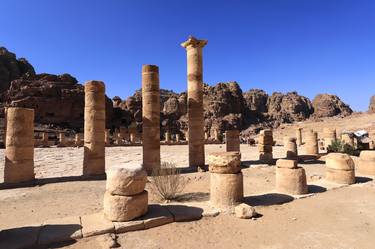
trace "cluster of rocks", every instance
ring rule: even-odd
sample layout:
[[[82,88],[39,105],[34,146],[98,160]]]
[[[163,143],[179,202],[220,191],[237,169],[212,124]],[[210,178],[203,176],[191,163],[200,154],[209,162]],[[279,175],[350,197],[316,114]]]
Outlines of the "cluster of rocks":
[[[144,190],[147,180],[147,176],[146,171],[140,166],[138,167],[111,167],[107,172],[106,191],[104,197],[104,216],[111,221],[128,221],[146,214],[148,207],[148,192]]]

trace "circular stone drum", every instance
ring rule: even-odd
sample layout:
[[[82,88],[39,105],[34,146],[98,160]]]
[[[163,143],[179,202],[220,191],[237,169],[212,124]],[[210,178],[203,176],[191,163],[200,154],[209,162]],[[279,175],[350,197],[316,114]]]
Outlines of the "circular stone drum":
[[[327,156],[326,163],[326,180],[334,183],[343,184],[351,184],[355,183],[355,173],[354,169],[355,169],[353,160],[349,155],[341,153],[331,153]]]
[[[220,209],[226,209],[236,205],[242,202],[243,198],[243,176],[241,172],[236,174],[230,174],[210,173],[210,201],[213,206]]]
[[[293,168],[276,167],[276,190],[279,192],[296,195],[308,194],[308,189],[306,181],[306,176],[304,168],[301,167]]]
[[[360,157],[356,166],[356,171],[360,174],[364,175],[375,176],[375,151],[363,151],[360,153]]]

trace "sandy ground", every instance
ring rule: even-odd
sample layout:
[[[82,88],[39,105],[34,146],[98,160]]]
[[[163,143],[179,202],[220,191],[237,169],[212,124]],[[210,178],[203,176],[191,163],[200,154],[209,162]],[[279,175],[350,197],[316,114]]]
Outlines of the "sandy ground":
[[[308,183],[314,192],[323,192],[307,198],[295,200],[286,195],[272,195],[275,184],[275,168],[257,163],[258,155],[257,148],[241,145],[244,179],[245,201],[253,206],[263,216],[255,220],[241,220],[225,213],[213,218],[204,218],[200,221],[184,223],[175,223],[152,229],[119,235],[118,240],[122,248],[285,248],[375,248],[375,185],[373,181],[353,185],[348,187],[327,191],[314,187],[314,182],[324,177],[324,164],[299,164],[306,169]],[[32,187],[0,190],[0,229],[40,223],[49,219],[95,213],[102,209],[102,201],[105,185],[103,180],[75,181],[53,183]],[[82,148],[50,148],[35,150],[35,170],[37,178],[47,178],[81,175],[83,152]],[[209,200],[209,172],[183,174],[188,183],[182,195],[185,202],[201,202]],[[106,151],[106,167],[125,163],[134,164],[140,163],[142,158],[142,147],[108,147]],[[186,144],[179,146],[162,146],[161,150],[162,160],[175,162],[179,167],[186,167],[188,153]],[[60,248],[64,246],[75,249],[98,248],[98,238],[88,238],[72,244],[57,245],[50,248]],[[371,124],[371,119],[375,121],[375,115],[364,114],[356,118],[348,118],[347,121],[352,127]],[[322,125],[328,125],[345,123],[345,118],[312,124],[308,124],[320,129]],[[286,126],[275,132],[275,137],[279,138],[286,134],[294,132],[295,127]],[[225,150],[225,145],[206,145],[206,153]],[[283,156],[282,147],[274,146],[274,155],[277,159]],[[0,172],[3,172],[3,150],[0,150]],[[158,202],[157,196],[151,191],[150,203]],[[148,183],[147,189],[151,190]]]

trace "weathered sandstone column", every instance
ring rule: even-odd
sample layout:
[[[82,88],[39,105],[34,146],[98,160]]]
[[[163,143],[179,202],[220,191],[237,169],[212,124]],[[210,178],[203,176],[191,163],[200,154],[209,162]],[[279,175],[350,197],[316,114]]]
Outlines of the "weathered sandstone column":
[[[326,174],[325,179],[328,181],[340,184],[351,184],[355,183],[355,168],[353,159],[348,155],[347,154],[339,153],[330,153],[326,158]]]
[[[375,176],[375,151],[368,150],[370,151],[361,151],[359,160],[355,167],[356,172],[363,175]]]
[[[133,144],[136,142],[136,134],[134,133],[130,133],[130,143]]]
[[[229,130],[225,132],[226,140],[226,150],[227,152],[234,151],[240,151],[240,144],[239,131],[237,130]]]
[[[203,95],[203,79],[202,56],[202,48],[207,44],[207,40],[199,40],[191,36],[190,36],[187,41],[181,44],[187,50],[187,67],[188,89],[188,125],[189,139],[188,137],[189,145],[189,167],[202,167],[205,165],[204,140],[204,130]]]
[[[215,129],[214,132],[214,139],[215,141],[219,141],[220,140],[219,137],[219,133],[217,129]]]
[[[330,144],[331,145],[333,141],[335,141],[337,138],[336,133],[336,129],[326,128],[323,129],[323,132],[324,146],[326,150]]]
[[[305,143],[304,148],[305,150],[305,154],[310,155],[317,155],[319,154],[318,139],[318,133],[311,130],[305,133]]]
[[[260,131],[260,133],[258,138],[258,142],[259,154],[260,152],[259,158],[262,162],[267,163],[271,163],[273,159],[273,152],[272,154],[273,148],[273,134],[272,130],[268,129],[267,129]]]
[[[105,134],[104,139],[105,145],[110,145],[110,129],[105,129]]]
[[[111,221],[128,221],[144,215],[148,210],[148,192],[144,190],[147,180],[147,173],[141,166],[133,167],[118,167],[114,166],[107,170],[106,191],[104,195],[104,216]]]
[[[59,132],[59,145],[57,146],[61,147],[65,147],[66,145],[66,137],[64,132]]]
[[[34,173],[34,110],[30,109],[14,107],[9,107],[6,111],[6,141],[5,156],[4,179],[4,183],[18,183],[32,180],[35,178]]]
[[[301,146],[302,144],[302,128],[297,128],[296,131],[296,140],[297,146]]]
[[[304,168],[297,166],[297,161],[293,160],[285,159],[279,159],[276,163],[276,189],[278,192],[290,194],[294,195],[298,195],[307,194],[308,190],[306,178],[306,174]]]
[[[99,81],[88,81],[85,85],[85,102],[84,125],[84,151],[83,174],[86,175],[96,175],[105,173],[105,146],[104,142],[105,124],[105,86],[103,82]]]
[[[75,134],[75,146],[82,146],[82,143],[80,134]]]
[[[179,143],[180,141],[180,134],[176,134],[176,142]]]
[[[298,159],[298,152],[297,147],[296,138],[286,137],[284,137],[284,148],[285,156],[287,159],[291,159],[296,160]]]
[[[42,134],[42,138],[41,141],[43,146],[48,146],[49,144],[49,139],[48,134],[47,132],[43,132]]]
[[[209,138],[209,135],[206,131],[204,134],[206,142]]]
[[[165,142],[168,143],[172,140],[171,139],[170,132],[168,131],[166,132],[165,133]]]
[[[213,206],[220,209],[227,209],[232,207],[242,202],[243,198],[243,176],[240,165],[241,163],[241,154],[238,152],[215,152],[217,153],[212,153],[208,156],[208,160],[210,175],[210,201]]]
[[[151,173],[153,169],[160,168],[160,100],[159,77],[159,70],[157,66],[153,65],[143,65],[142,70],[142,93],[143,133],[143,166],[147,173]]]

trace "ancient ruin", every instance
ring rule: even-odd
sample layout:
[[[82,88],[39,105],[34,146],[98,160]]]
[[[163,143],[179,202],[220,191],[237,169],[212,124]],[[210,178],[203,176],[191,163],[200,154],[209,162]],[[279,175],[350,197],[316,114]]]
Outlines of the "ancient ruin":
[[[279,159],[276,163],[276,189],[278,192],[291,194],[298,195],[307,194],[308,192],[306,177],[305,171],[303,167],[298,167],[297,162],[298,161],[286,159]]]
[[[189,155],[189,167],[203,167],[205,164],[204,141],[204,131],[203,98],[203,76],[202,53],[203,47],[207,44],[207,40],[199,40],[194,37],[190,36],[187,41],[181,44],[186,50],[187,54],[187,61],[188,97],[188,127]]]
[[[4,183],[19,183],[33,180],[35,176],[34,175],[34,110],[25,108],[10,107],[6,109],[6,144],[5,155],[4,178]]]
[[[83,173],[85,175],[97,175],[105,173],[105,102],[105,86],[103,82],[99,81],[90,81],[85,84],[85,109],[84,136],[84,150]]]
[[[318,139],[318,134],[312,130],[308,130],[305,134],[305,140],[304,148],[305,154],[310,155],[317,155],[319,154]]]
[[[147,180],[147,175],[145,170],[139,166],[137,167],[111,167],[107,172],[106,191],[104,197],[104,214],[106,218],[112,221],[128,221],[141,216],[147,212],[148,208],[148,192],[144,190]]]
[[[297,141],[296,143],[297,139],[296,138],[286,137],[284,137],[284,146],[285,156],[287,159],[298,160],[298,156]]]
[[[259,161],[260,160],[266,163],[271,163],[273,159],[272,148],[274,142],[273,139],[273,135],[272,130],[262,130],[259,135],[258,140],[259,157]]]
[[[346,154],[338,153],[331,153],[327,156],[326,161],[326,173],[325,178],[326,180],[334,183],[343,184],[354,184],[355,182],[355,169],[354,162],[350,156]]]
[[[229,130],[225,132],[226,144],[226,150],[227,152],[236,151],[240,152],[240,134],[238,130]]]
[[[359,160],[355,166],[355,171],[359,174],[373,176],[375,176],[375,151],[361,151]]]
[[[241,160],[241,154],[238,152],[220,152],[209,154],[208,159],[209,168],[210,174],[210,201],[213,206],[224,210],[233,207],[238,204],[242,202],[243,198],[243,177],[240,166]]]
[[[143,112],[142,110],[143,120],[143,166],[149,174],[152,170],[160,167],[160,113],[159,115],[160,107],[159,78],[159,70],[157,66],[151,65],[144,65],[142,68],[142,90]]]

